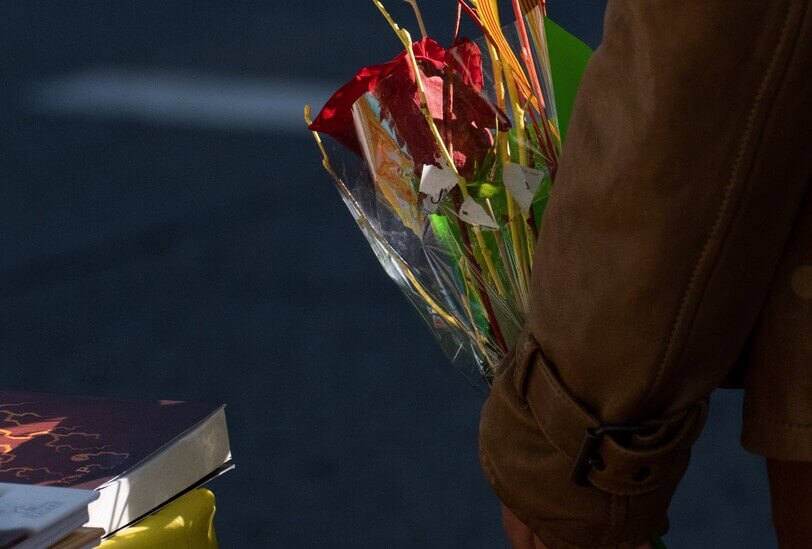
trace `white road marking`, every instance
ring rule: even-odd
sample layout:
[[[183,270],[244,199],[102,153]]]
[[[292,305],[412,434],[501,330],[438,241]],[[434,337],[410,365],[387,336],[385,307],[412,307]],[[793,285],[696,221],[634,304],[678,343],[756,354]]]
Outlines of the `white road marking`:
[[[269,80],[242,78],[221,78],[208,75],[158,70],[128,70],[116,68],[98,68],[38,83],[31,91],[31,106],[37,111],[53,115],[82,115],[98,117],[135,119],[152,123],[289,133],[304,131],[303,109],[304,103],[311,103],[315,114],[337,86],[326,83],[299,81],[281,78]]]

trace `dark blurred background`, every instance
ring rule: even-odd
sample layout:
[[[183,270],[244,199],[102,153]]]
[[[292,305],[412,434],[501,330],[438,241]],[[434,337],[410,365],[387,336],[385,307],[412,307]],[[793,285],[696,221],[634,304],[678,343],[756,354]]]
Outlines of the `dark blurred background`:
[[[320,165],[320,157],[301,121],[302,104],[309,100],[317,110],[332,90],[362,66],[384,61],[399,52],[399,44],[370,1],[220,2],[5,2],[0,5],[0,358],[6,388],[60,392],[226,402],[237,470],[216,481],[218,535],[223,547],[503,547],[497,502],[482,477],[476,457],[476,429],[481,398],[446,361],[420,320],[382,271]],[[763,463],[739,448],[740,395],[727,391],[716,396],[712,414],[672,509],[671,547],[774,547]],[[593,46],[599,44],[604,2],[549,0],[552,17]],[[454,1],[422,3],[430,32],[446,42],[451,36]],[[415,30],[408,6],[398,0],[387,1],[397,19]]]

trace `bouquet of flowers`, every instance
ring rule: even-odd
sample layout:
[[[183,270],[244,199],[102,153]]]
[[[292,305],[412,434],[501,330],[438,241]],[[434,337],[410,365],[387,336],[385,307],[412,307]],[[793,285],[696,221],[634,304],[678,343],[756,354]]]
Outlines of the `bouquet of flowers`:
[[[408,31],[397,25],[379,0],[373,0],[406,50],[388,63],[364,68],[330,98],[314,121],[307,105],[304,116],[323,155],[323,165],[334,180],[343,199],[385,269],[423,316],[453,363],[479,380],[489,381],[514,342],[529,311],[530,282],[538,230],[553,181],[577,85],[592,51],[546,17],[545,0],[511,0],[515,23],[502,27],[496,0],[458,0],[456,26],[451,47],[445,48],[428,36],[415,0],[406,0],[413,6],[423,37],[415,42]],[[475,42],[458,35],[463,12],[480,28],[484,36]]]

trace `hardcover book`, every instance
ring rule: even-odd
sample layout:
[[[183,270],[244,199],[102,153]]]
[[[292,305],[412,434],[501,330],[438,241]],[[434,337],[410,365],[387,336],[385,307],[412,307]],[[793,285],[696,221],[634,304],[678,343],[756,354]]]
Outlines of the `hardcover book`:
[[[164,400],[147,401],[0,391],[0,482],[96,490],[100,497],[89,506],[89,519],[85,526],[102,528],[109,534],[129,524],[230,467],[231,456],[226,425],[224,406]]]
[[[79,490],[63,488],[0,483],[0,548],[13,547],[20,549],[34,549],[51,546],[77,531],[88,519],[88,505],[99,496],[96,492],[85,490]]]

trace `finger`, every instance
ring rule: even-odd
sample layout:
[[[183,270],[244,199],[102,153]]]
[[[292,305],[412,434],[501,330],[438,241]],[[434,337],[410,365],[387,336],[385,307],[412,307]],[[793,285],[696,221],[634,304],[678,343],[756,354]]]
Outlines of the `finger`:
[[[503,505],[502,510],[503,526],[509,541],[514,549],[547,549],[544,545],[524,523],[514,515],[510,509]]]

